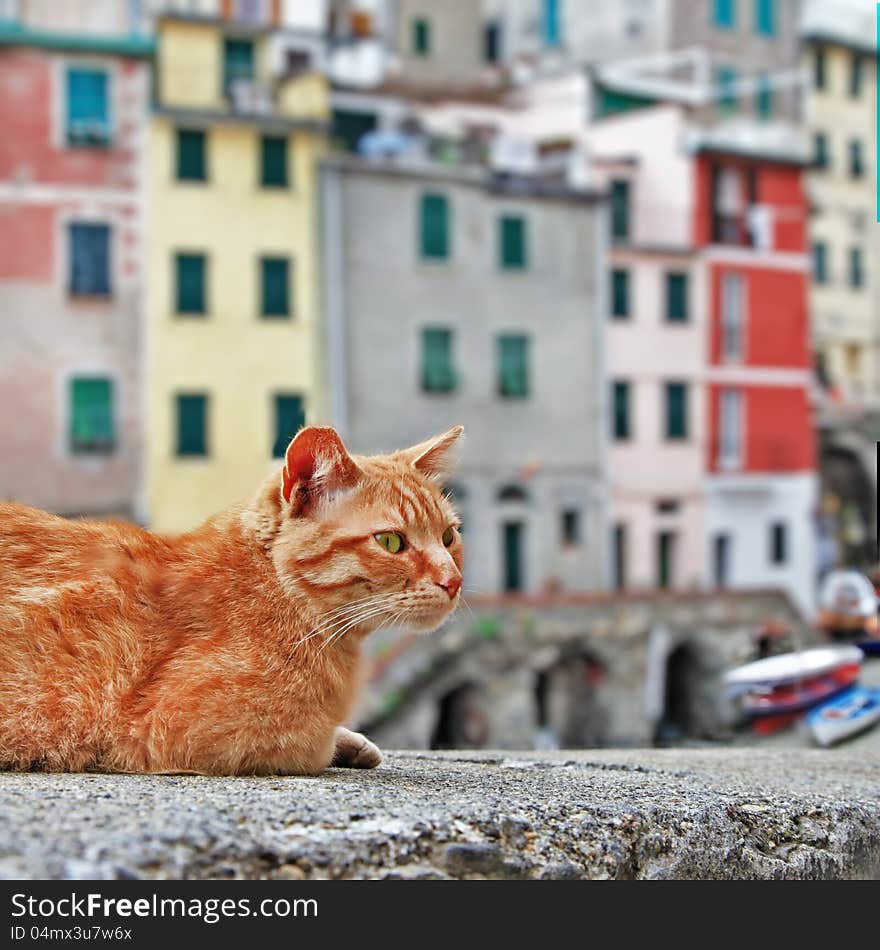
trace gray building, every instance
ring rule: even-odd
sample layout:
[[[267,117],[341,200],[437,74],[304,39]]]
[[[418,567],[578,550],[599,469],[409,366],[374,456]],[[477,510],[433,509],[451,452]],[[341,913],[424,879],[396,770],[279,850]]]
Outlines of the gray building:
[[[460,467],[450,486],[464,519],[468,553],[466,581],[472,592],[592,590],[603,585],[606,538],[602,333],[605,213],[598,195],[568,190],[547,182],[491,179],[483,169],[334,157],[322,164],[323,221],[325,232],[325,303],[331,415],[356,452],[376,452],[406,445],[461,422],[467,428]]]

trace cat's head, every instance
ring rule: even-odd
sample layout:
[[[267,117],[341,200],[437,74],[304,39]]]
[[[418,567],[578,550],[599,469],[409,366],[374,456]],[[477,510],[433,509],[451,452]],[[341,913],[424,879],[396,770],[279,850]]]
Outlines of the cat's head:
[[[331,428],[310,426],[300,430],[287,449],[278,487],[279,523],[272,549],[273,563],[284,588],[308,596],[326,626],[325,634],[364,633],[382,626],[398,625],[424,632],[435,628],[459,605],[462,580],[463,548],[459,517],[440,487],[451,464],[452,449],[464,429],[459,426],[417,445],[391,454],[366,457],[349,455],[338,434]]]

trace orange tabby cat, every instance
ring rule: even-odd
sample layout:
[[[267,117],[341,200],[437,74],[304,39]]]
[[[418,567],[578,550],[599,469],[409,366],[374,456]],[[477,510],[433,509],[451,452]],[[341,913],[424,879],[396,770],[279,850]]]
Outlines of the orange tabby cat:
[[[412,448],[386,456],[350,457],[334,429],[308,426],[291,441],[281,472],[268,479],[251,501],[212,518],[194,532],[178,537],[156,536],[129,524],[70,521],[19,505],[0,504],[0,768],[60,770],[193,771],[208,773],[314,773],[332,764],[371,768],[380,762],[379,750],[362,736],[341,727],[355,699],[362,638],[380,626],[398,623],[426,631],[437,627],[459,603],[463,551],[457,516],[435,482],[443,476],[460,427]]]

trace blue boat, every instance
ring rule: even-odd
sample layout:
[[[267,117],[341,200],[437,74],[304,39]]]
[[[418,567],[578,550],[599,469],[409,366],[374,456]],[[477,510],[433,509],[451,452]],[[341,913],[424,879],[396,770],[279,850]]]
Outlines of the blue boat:
[[[880,720],[880,689],[875,689],[856,686],[839,695],[833,699],[815,708],[807,715],[806,720],[817,743],[822,746],[830,746],[871,728]]]

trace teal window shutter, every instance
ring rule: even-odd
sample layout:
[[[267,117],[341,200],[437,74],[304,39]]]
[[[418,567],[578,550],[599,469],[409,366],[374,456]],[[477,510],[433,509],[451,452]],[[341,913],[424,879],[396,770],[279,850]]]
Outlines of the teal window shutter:
[[[854,139],[849,142],[850,172],[850,177],[855,178],[859,178],[863,176],[864,172],[864,165],[861,140]]]
[[[620,440],[628,439],[630,435],[630,383],[623,381],[614,381],[613,386],[612,413],[612,430],[614,438]]]
[[[413,53],[420,57],[427,57],[430,53],[431,42],[430,29],[430,22],[426,19],[422,18],[418,18],[413,21]]]
[[[775,4],[774,0],[754,0],[755,16],[755,30],[758,34],[771,37],[775,35]]]
[[[305,411],[302,397],[297,395],[275,395],[275,437],[273,447],[273,458],[283,458],[287,448],[294,435],[305,425]]]
[[[106,146],[110,140],[108,92],[108,77],[106,71],[93,69],[71,68],[67,70],[67,106],[66,135],[68,144],[76,146]]]
[[[849,254],[850,272],[850,286],[855,289],[862,288],[864,281],[862,248],[852,247]]]
[[[562,36],[561,24],[560,19],[559,0],[543,0],[542,7],[542,28],[544,43],[548,46],[559,46],[561,42]]]
[[[756,110],[759,117],[763,119],[771,118],[774,110],[774,93],[769,78],[766,74],[762,74],[759,80],[759,84],[756,99]]]
[[[738,104],[736,92],[737,74],[736,68],[731,66],[719,66],[716,72],[716,81],[719,88],[719,94],[718,103],[720,112],[725,113],[736,112]]]
[[[446,259],[449,255],[449,212],[448,201],[445,196],[437,194],[424,194],[421,200],[420,216],[421,232],[421,249],[422,257],[428,259]]]
[[[223,80],[223,89],[224,93],[228,92],[231,84],[236,81],[243,80],[254,80],[254,45],[252,41],[235,39],[226,39],[224,43]]]
[[[850,76],[850,96],[853,98],[858,98],[861,92],[863,65],[863,55],[857,52],[852,53]]]
[[[176,254],[176,311],[181,314],[204,314],[206,310],[206,295],[205,291],[206,277],[206,258],[204,254]]]
[[[813,244],[813,278],[815,283],[820,284],[825,284],[828,280],[827,257],[827,248],[824,242],[818,241]]]
[[[716,27],[728,29],[736,28],[736,0],[710,0],[713,6],[713,22]]]
[[[628,181],[616,180],[611,182],[611,217],[612,239],[618,242],[623,242],[629,240],[630,192],[630,186]]]
[[[89,296],[106,297],[110,295],[110,229],[107,225],[74,223],[70,225],[70,273],[69,286],[71,296]]]
[[[452,362],[452,331],[444,328],[425,328],[422,333],[422,389],[427,392],[452,392],[456,387],[457,381]]]
[[[207,456],[207,396],[203,394],[188,394],[176,396],[177,414],[177,432],[176,455],[181,456]]]
[[[665,388],[666,392],[666,438],[670,440],[686,439],[688,434],[687,417],[687,386],[683,383],[667,383]]]
[[[498,373],[498,392],[502,397],[511,398],[526,398],[529,394],[528,349],[528,338],[523,335],[501,335],[498,339],[498,354],[499,360]]]
[[[668,322],[688,322],[688,296],[687,275],[680,273],[667,273],[666,278],[667,301],[666,314]]]
[[[205,132],[201,130],[193,130],[177,129],[177,176],[178,180],[197,181],[206,181],[206,151]]]
[[[261,312],[263,316],[280,317],[290,317],[290,264],[287,258],[261,258]]]
[[[619,270],[617,269],[612,271],[612,308],[611,313],[614,318],[627,318],[630,314],[629,291],[629,272],[626,270]]]
[[[502,269],[525,269],[527,261],[526,240],[526,220],[520,216],[503,215],[500,219],[500,261]]]
[[[261,136],[261,185],[265,187],[288,187],[287,147],[287,139],[279,137]]]
[[[815,49],[813,65],[813,81],[816,89],[823,90],[826,84],[826,70],[825,49],[820,46]]]
[[[829,166],[828,141],[827,134],[817,131],[814,135],[814,155],[813,164],[818,169],[827,169]]]
[[[76,454],[107,454],[113,451],[115,443],[113,400],[113,385],[111,380],[106,378],[76,378],[71,381],[70,416],[70,439],[71,451]]]

